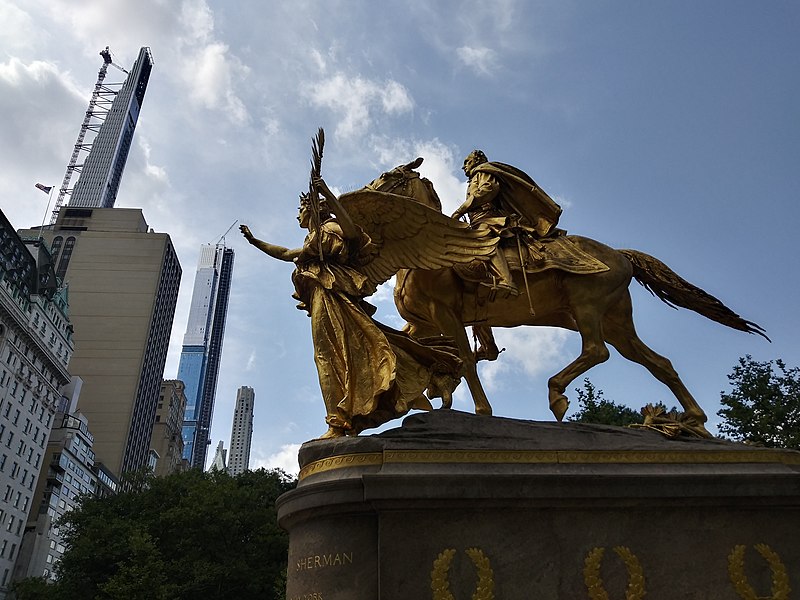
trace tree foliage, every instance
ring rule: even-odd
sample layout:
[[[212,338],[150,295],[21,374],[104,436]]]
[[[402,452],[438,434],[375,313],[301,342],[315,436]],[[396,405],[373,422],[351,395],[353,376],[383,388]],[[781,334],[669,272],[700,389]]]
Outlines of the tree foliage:
[[[47,600],[51,598],[80,598],[100,600],[173,600],[194,598],[213,599],[282,599],[284,595],[288,537],[277,525],[275,502],[278,496],[294,487],[295,482],[279,471],[266,471],[262,469],[233,477],[221,472],[204,473],[196,470],[143,482],[140,477],[129,482],[128,491],[104,499],[85,497],[77,509],[68,514],[61,526],[67,550],[57,568],[57,582],[43,587],[40,580],[25,580],[16,589],[18,600]]]
[[[640,412],[623,405],[618,404],[603,397],[603,391],[596,388],[589,379],[584,378],[584,389],[576,388],[580,409],[573,415],[568,418],[569,421],[577,422],[623,426],[643,422],[643,418]]]
[[[745,441],[769,447],[800,449],[800,367],[788,368],[782,360],[758,362],[749,355],[739,359],[739,363],[728,376],[732,389],[729,393],[721,392],[721,403],[724,407],[716,413],[725,420],[718,427],[720,432],[731,439]]]

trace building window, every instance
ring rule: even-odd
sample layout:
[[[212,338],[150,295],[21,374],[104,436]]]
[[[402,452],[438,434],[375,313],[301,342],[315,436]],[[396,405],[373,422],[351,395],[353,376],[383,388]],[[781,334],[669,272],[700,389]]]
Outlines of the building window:
[[[67,238],[59,263],[56,276],[63,281],[66,274],[71,256],[76,240],[75,236],[71,236]]]
[[[53,264],[56,264],[59,253],[63,244],[63,236],[57,236],[53,239],[51,251],[52,260]]]

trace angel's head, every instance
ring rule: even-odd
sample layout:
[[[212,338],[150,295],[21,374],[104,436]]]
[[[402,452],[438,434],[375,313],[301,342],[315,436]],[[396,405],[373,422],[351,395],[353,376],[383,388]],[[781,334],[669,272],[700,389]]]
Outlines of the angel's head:
[[[489,161],[483,151],[476,149],[471,152],[465,159],[462,167],[467,177],[470,177],[474,168],[479,165]]]
[[[314,212],[314,208],[310,200],[310,195],[307,193],[300,193],[299,213],[297,218],[301,227],[305,229],[309,229],[311,225]],[[324,198],[319,198],[319,221],[323,222],[332,216],[327,203]]]

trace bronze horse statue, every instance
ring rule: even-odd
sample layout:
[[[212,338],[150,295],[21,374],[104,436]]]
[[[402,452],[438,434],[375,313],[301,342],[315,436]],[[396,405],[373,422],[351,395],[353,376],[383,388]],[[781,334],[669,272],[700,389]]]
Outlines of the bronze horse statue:
[[[477,373],[476,359],[464,326],[513,327],[524,325],[558,327],[579,332],[582,342],[580,356],[548,380],[550,409],[560,422],[566,413],[568,401],[564,393],[568,385],[587,370],[609,359],[608,343],[616,348],[622,356],[645,367],[653,376],[669,388],[685,411],[683,418],[700,434],[710,436],[703,426],[708,417],[683,383],[668,359],[651,350],[637,335],[632,318],[632,303],[628,288],[633,278],[667,304],[692,310],[705,317],[734,329],[767,337],[761,327],[740,317],[716,298],[681,278],[660,260],[635,250],[616,250],[587,237],[567,236],[574,245],[609,267],[607,271],[590,274],[574,274],[553,269],[527,274],[527,284],[518,268],[513,274],[515,282],[523,292],[519,296],[487,300],[479,298],[480,284],[462,279],[453,268],[435,270],[405,270],[398,273],[394,296],[398,312],[407,322],[406,330],[414,337],[444,335],[454,339],[464,364],[464,373],[478,414],[491,414],[492,410]],[[414,171],[423,161],[419,158],[383,174],[368,185],[370,189],[406,196],[441,211],[441,203],[431,183]]]

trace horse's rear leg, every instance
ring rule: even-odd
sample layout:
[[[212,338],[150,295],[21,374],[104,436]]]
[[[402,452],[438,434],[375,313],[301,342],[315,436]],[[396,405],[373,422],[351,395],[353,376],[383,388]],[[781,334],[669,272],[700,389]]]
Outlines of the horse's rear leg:
[[[668,387],[672,392],[685,411],[685,415],[696,419],[699,424],[706,423],[707,416],[683,383],[669,360],[650,349],[637,335],[632,318],[632,308],[630,294],[625,294],[621,301],[609,310],[604,319],[603,329],[606,340],[616,348],[622,356],[645,367],[653,376]]]
[[[582,339],[582,345],[581,354],[571,363],[561,371],[549,379],[548,383],[550,408],[558,421],[562,420],[567,410],[569,403],[564,393],[567,387],[572,381],[592,367],[605,361],[609,358],[609,352],[604,342],[600,316],[591,306],[587,306],[574,309],[573,315]]]

